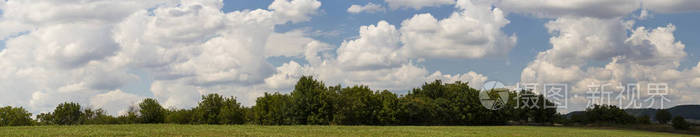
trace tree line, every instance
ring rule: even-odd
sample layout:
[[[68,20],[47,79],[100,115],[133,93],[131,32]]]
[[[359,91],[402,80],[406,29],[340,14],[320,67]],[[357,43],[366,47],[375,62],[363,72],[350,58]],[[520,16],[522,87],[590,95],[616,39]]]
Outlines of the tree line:
[[[569,117],[561,120],[560,123],[572,125],[572,124],[601,125],[616,125],[639,124],[652,124],[651,119],[648,115],[644,115],[634,116],[629,114],[622,109],[616,106],[612,105],[594,105],[582,112],[573,114]],[[663,125],[671,123],[672,127],[676,129],[687,130],[691,128],[691,124],[686,121],[683,117],[679,116],[672,117],[672,114],[668,110],[664,109],[658,109],[654,117],[657,123]]]
[[[251,107],[242,106],[234,97],[225,97],[218,94],[212,94],[204,95],[196,107],[187,109],[164,109],[157,100],[149,98],[145,99],[136,106],[130,107],[126,114],[114,117],[106,114],[104,110],[83,107],[79,104],[68,102],[60,104],[52,112],[38,114],[35,119],[31,119],[31,114],[21,107],[6,107],[0,108],[0,126],[31,125],[68,125],[91,124],[171,123],[182,124],[248,124],[271,125],[501,125],[509,122],[551,124],[556,122],[571,123],[610,122],[620,124],[631,123],[635,118],[627,115],[619,108],[608,106],[596,106],[585,111],[585,115],[569,118],[556,113],[556,108],[534,107],[520,107],[518,96],[531,95],[550,106],[554,104],[540,95],[536,95],[529,91],[511,91],[504,89],[495,89],[508,93],[508,100],[503,102],[501,109],[493,110],[483,107],[480,101],[480,91],[472,88],[465,82],[444,83],[438,80],[424,84],[417,88],[410,90],[407,94],[399,95],[387,90],[375,91],[362,85],[348,87],[334,86],[326,86],[323,82],[316,80],[309,76],[302,76],[296,84],[292,92],[288,94],[276,93],[267,93],[256,99],[256,104]],[[497,98],[501,95],[493,91],[487,94],[492,98]]]

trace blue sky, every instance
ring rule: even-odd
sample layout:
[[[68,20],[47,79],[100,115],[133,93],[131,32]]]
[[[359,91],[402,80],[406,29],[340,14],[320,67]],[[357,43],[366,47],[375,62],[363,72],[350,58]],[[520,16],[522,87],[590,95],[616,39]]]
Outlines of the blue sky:
[[[405,93],[425,82],[440,79],[447,82],[466,81],[478,89],[485,81],[501,81],[508,87],[514,87],[518,83],[568,83],[572,94],[583,95],[586,91],[586,85],[592,83],[602,84],[664,82],[670,86],[671,105],[700,104],[695,98],[700,97],[700,39],[700,18],[700,1],[690,0],[667,1],[661,0],[634,0],[613,2],[606,0],[574,1],[543,0],[533,1],[511,0],[371,0],[349,1],[325,0],[185,0],[122,1],[94,0],[82,2],[58,2],[49,0],[32,2],[9,0],[0,1],[0,88],[13,90],[0,90],[0,105],[24,106],[33,112],[43,112],[51,109],[60,102],[71,101],[103,108],[112,114],[118,114],[143,98],[155,98],[167,107],[186,108],[195,105],[201,94],[216,93],[237,97],[246,105],[253,105],[256,98],[266,92],[289,92],[296,80],[303,75],[311,75],[330,84],[352,85],[363,84],[377,90],[388,89],[397,93]],[[570,96],[571,110],[582,110],[587,98]],[[351,6],[360,7],[351,13]]]

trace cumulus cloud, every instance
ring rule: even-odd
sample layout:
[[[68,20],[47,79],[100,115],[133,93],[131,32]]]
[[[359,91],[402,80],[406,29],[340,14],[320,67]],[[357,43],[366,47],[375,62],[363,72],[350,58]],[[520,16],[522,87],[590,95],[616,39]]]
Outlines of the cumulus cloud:
[[[456,0],[385,0],[385,1],[389,6],[392,9],[407,8],[411,8],[417,10],[421,9],[425,7],[432,7],[437,6],[454,4]]]
[[[111,115],[122,115],[127,113],[126,108],[132,107],[137,105],[143,98],[143,97],[129,93],[124,92],[118,89],[109,92],[96,95],[90,98],[90,107],[97,108],[101,108]]]
[[[540,17],[552,18],[566,16],[581,16],[594,17],[609,18],[623,16],[628,14],[638,9],[640,5],[638,0],[616,0],[612,1],[608,0],[571,0],[567,1],[553,0],[503,0],[497,5],[500,7],[510,12],[515,12],[528,14]]]
[[[310,20],[310,15],[317,14],[317,9],[322,5],[320,1],[314,0],[275,0],[267,7],[278,14],[280,18],[286,22],[287,20],[293,22],[297,22],[306,21]]]
[[[469,0],[461,0],[457,2],[457,6],[460,10],[454,13],[450,17],[440,20],[438,20],[430,14],[418,14],[406,20],[401,23],[401,41],[404,45],[403,52],[409,56],[429,58],[481,58],[487,56],[500,55],[504,55],[510,51],[515,45],[517,38],[514,34],[509,36],[502,32],[501,28],[511,22],[505,18],[505,14],[498,8],[492,8],[490,3],[473,3]]]
[[[676,0],[672,1],[660,0],[583,0],[569,0],[565,1],[555,0],[501,0],[497,5],[509,12],[522,13],[539,17],[548,18],[552,18],[570,16],[603,18],[612,18],[625,16],[640,9],[648,10],[661,13],[673,13],[695,11],[700,10],[700,2],[693,0]]]
[[[675,0],[671,1],[661,0],[642,0],[641,4],[643,8],[652,10],[653,11],[663,13],[676,13],[683,12],[700,11],[700,1],[694,0]]]
[[[385,11],[384,7],[378,4],[375,4],[370,2],[370,3],[367,4],[363,6],[364,5],[355,5],[355,4],[350,6],[347,10],[347,12],[355,14],[363,12],[372,13],[378,12]]]
[[[391,25],[384,21],[380,21],[375,25],[361,26],[359,31],[360,35],[358,38],[343,42],[339,48],[334,51],[338,56],[330,56],[327,52],[333,52],[327,45],[313,41],[307,44],[305,55],[308,64],[300,64],[294,61],[290,61],[277,68],[277,72],[272,76],[265,79],[265,83],[272,88],[278,89],[282,91],[288,91],[291,89],[285,89],[293,86],[300,77],[305,75],[314,76],[330,85],[334,85],[339,84],[347,86],[356,85],[366,85],[374,89],[386,89],[397,92],[403,92],[416,87],[427,81],[431,81],[437,79],[441,79],[450,82],[458,81],[469,82],[471,86],[477,87],[487,80],[487,77],[475,72],[470,72],[462,74],[443,74],[438,71],[431,73],[425,68],[411,62],[409,57],[400,55],[401,47],[399,37],[400,33],[393,24]]]
[[[116,32],[120,34],[115,39],[122,39],[120,45],[127,46],[117,57],[124,58],[126,64],[147,68],[156,77],[151,89],[155,96],[164,102],[165,106],[180,107],[190,107],[198,102],[200,94],[217,93],[240,96],[244,104],[250,105],[255,97],[253,92],[260,92],[256,90],[249,90],[254,86],[262,84],[267,77],[274,73],[273,67],[265,61],[265,56],[297,56],[303,52],[298,45],[279,46],[281,40],[293,39],[300,44],[310,39],[302,37],[302,32],[294,31],[283,33],[274,33],[274,25],[288,22],[306,21],[321,4],[317,1],[297,0],[293,1],[279,0],[270,5],[271,11],[258,9],[250,11],[236,11],[228,13],[221,12],[218,7],[195,2],[187,3],[172,7],[164,7],[154,10],[152,14],[143,12],[132,15],[126,21],[122,22]],[[287,51],[273,50],[264,46],[266,45],[281,48],[288,47]],[[143,56],[138,60],[130,60],[134,56]],[[190,20],[200,20],[197,22],[187,22]],[[141,55],[145,52],[152,54]],[[180,33],[185,35],[173,35]]]
[[[199,95],[209,93],[219,93],[238,96],[248,104],[260,94],[247,92],[264,92],[258,86],[264,84],[264,79],[272,75],[274,68],[265,61],[266,50],[265,46],[271,35],[285,37],[285,33],[277,35],[274,31],[275,24],[306,21],[317,11],[321,4],[315,0],[277,0],[270,5],[269,10],[262,9],[238,11],[222,13],[223,2],[219,0],[195,1],[191,0],[173,1],[113,1],[105,0],[83,1],[15,1],[11,0],[0,3],[2,14],[0,18],[0,28],[13,28],[0,30],[0,37],[7,40],[5,48],[0,51],[0,84],[1,89],[15,89],[0,91],[0,105],[26,106],[32,112],[45,112],[52,109],[56,104],[66,101],[77,102],[88,106],[103,107],[111,114],[115,114],[126,109],[125,105],[114,102],[130,99],[139,99],[143,97],[121,91],[124,86],[133,81],[140,81],[140,76],[131,72],[135,70],[145,72],[154,77],[150,89],[154,96],[166,106],[173,107],[192,107],[199,99]],[[274,55],[303,55],[304,49],[290,53],[274,53]],[[291,37],[298,36],[293,32],[288,32]]]
[[[653,29],[642,27],[632,28],[634,22],[617,19],[582,18],[560,18],[549,22],[545,25],[549,31],[553,35],[550,41],[553,47],[546,51],[540,52],[536,58],[521,72],[521,81],[525,83],[569,83],[572,94],[585,95],[591,84],[609,84],[614,91],[620,91],[614,88],[620,84],[639,83],[642,87],[649,83],[668,83],[670,89],[668,97],[673,99],[672,105],[690,101],[684,98],[685,96],[697,94],[685,83],[698,76],[690,70],[679,71],[680,61],[685,57],[684,44],[676,40],[673,34],[675,26],[671,24]],[[572,98],[576,104],[587,104],[586,99],[576,99]],[[591,63],[596,62],[610,62],[603,66],[597,66]],[[643,87],[641,91],[644,98],[648,97]],[[579,110],[586,106],[577,106],[572,110]],[[588,29],[594,27],[601,29]],[[655,107],[659,107],[657,101]],[[672,106],[668,104],[664,106]]]
[[[385,21],[381,21],[376,24],[378,25],[361,26],[359,33],[360,35],[358,39],[343,42],[337,51],[338,57],[338,61],[340,64],[352,69],[372,69],[395,66],[403,62],[406,58],[399,55],[396,51],[399,47],[399,37],[400,33],[396,30],[395,26],[389,24]]]
[[[266,41],[265,49],[265,53],[267,57],[281,56],[290,57],[298,57],[303,56],[305,49],[306,44],[314,40],[306,36],[306,31],[299,29],[283,33],[274,33],[270,34],[270,35]]]

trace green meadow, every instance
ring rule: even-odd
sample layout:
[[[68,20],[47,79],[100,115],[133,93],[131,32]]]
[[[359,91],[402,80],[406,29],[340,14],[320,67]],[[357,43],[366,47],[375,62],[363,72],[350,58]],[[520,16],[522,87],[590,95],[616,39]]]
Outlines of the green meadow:
[[[570,127],[534,126],[271,126],[249,125],[189,125],[167,124],[128,124],[124,125],[88,125],[66,126],[30,126],[0,127],[0,136],[265,136],[269,137],[288,136],[311,136],[315,137],[322,136],[354,137],[363,136],[489,136],[493,137],[514,136],[526,137],[529,136],[546,137],[550,136],[554,137],[569,136],[594,137],[619,136],[631,137],[636,136],[694,136],[689,134],[679,134],[633,130],[609,129]]]

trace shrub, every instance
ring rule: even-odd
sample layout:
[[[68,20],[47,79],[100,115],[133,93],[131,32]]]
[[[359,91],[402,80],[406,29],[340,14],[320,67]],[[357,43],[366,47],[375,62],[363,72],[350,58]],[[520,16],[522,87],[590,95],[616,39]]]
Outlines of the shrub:
[[[672,125],[674,129],[683,130],[688,130],[690,129],[690,125],[687,121],[686,122],[684,118],[680,116],[675,116],[677,117],[674,117],[672,121],[671,120],[672,124]]]

